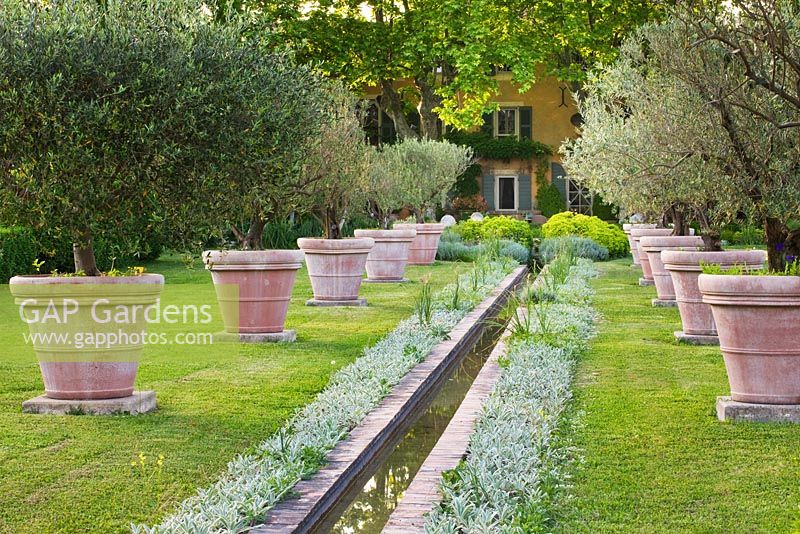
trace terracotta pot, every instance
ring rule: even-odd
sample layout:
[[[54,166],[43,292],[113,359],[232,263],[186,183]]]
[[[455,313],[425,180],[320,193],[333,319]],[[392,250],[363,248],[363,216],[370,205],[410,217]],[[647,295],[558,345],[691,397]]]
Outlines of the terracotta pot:
[[[702,270],[701,264],[718,264],[724,269],[737,265],[744,266],[755,269],[763,267],[767,257],[766,252],[759,250],[695,251],[663,250],[661,254],[661,260],[666,270],[670,273],[681,318],[684,333],[689,335],[710,336],[717,336],[717,331],[710,306],[702,301],[698,280]]]
[[[665,228],[645,229],[631,229],[631,236],[633,239],[643,273],[643,279],[652,285],[653,279],[651,268],[647,254],[639,247],[640,239],[644,236],[667,236],[672,235],[672,229]]]
[[[638,246],[647,254],[649,266],[655,283],[658,299],[662,301],[675,301],[675,292],[670,274],[666,270],[661,260],[661,250],[690,250],[695,251],[703,248],[703,239],[698,236],[641,236]]]
[[[283,331],[289,304],[297,273],[302,265],[304,253],[298,250],[280,250],[240,251],[205,251],[202,256],[206,267],[211,273],[226,332],[251,334],[260,333],[277,333]]]
[[[163,276],[156,274],[145,274],[140,276],[112,277],[79,277],[17,276],[10,279],[10,290],[26,321],[31,335],[39,337],[34,346],[43,378],[46,396],[55,399],[78,400],[127,397],[132,394],[142,348],[147,341],[145,329],[148,316],[157,321],[157,315],[151,306],[157,303],[164,284]]]
[[[355,237],[365,237],[372,238],[375,244],[369,253],[366,263],[366,270],[369,281],[403,281],[405,269],[408,260],[410,247],[416,235],[416,229],[395,229],[389,230],[359,229],[354,231]]]
[[[300,238],[297,242],[299,247],[305,252],[308,271],[316,301],[353,301],[357,300],[368,255],[374,244],[373,238],[366,238],[332,239]]]
[[[638,242],[634,240],[631,234],[631,229],[655,229],[656,225],[653,223],[623,223],[623,230],[627,237],[629,242],[629,246],[633,260],[633,264],[638,266],[640,263],[638,251]]]
[[[717,328],[721,350],[725,362],[733,401],[773,404],[800,404],[800,277],[782,276],[714,275],[700,274],[699,287],[705,303],[710,305]]]
[[[408,264],[415,265],[430,265],[434,263],[440,237],[445,228],[444,225],[437,223],[426,223],[422,224],[408,223],[399,223],[394,225],[394,229],[416,229],[416,236],[410,246]]]

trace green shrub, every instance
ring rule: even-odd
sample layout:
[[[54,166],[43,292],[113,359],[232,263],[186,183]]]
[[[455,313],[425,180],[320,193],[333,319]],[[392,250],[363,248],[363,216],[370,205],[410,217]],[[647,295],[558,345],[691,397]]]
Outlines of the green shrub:
[[[480,185],[478,181],[482,174],[482,168],[480,164],[475,163],[471,165],[457,178],[455,183],[450,192],[451,196],[454,198],[462,197],[462,198],[474,196],[480,194]]]
[[[7,283],[12,276],[23,274],[29,274],[35,271],[33,263],[36,258],[36,247],[33,241],[33,234],[30,230],[23,228],[0,228],[0,283]]]
[[[735,225],[737,224],[728,224],[721,232],[721,239],[733,245],[753,246],[764,245],[766,240],[763,228],[750,224]]]
[[[565,207],[565,200],[556,186],[550,183],[547,183],[540,186],[537,191],[537,206],[542,215],[549,218],[556,214],[564,211]]]
[[[609,257],[609,253],[608,249],[589,238],[574,236],[563,236],[543,239],[540,244],[538,250],[538,258],[544,263],[548,263],[562,252],[569,251],[573,257],[587,258],[593,261],[606,261]]]
[[[440,240],[437,251],[436,259],[443,261],[455,261],[470,262],[475,260],[480,250],[479,246],[469,246],[461,242],[448,241]]]
[[[467,220],[461,222],[457,225],[456,230],[460,234],[464,241],[476,243],[486,241],[492,239],[505,239],[514,241],[528,248],[533,245],[534,234],[531,225],[525,221],[506,216],[497,216],[493,217],[487,217],[480,221]]]
[[[589,216],[567,212],[562,212],[551,217],[549,221],[542,226],[543,234],[545,238],[573,235],[591,238],[599,244],[607,248],[611,257],[620,257],[628,252],[628,240],[621,228],[613,224],[608,223],[594,216]]]
[[[605,203],[599,195],[595,194],[593,198],[592,207],[592,214],[605,221],[616,221],[618,218],[618,208],[614,205]]]

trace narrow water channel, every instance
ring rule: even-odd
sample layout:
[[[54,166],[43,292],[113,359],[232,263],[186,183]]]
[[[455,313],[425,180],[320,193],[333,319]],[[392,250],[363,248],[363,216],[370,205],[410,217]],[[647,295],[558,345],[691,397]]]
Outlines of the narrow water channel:
[[[363,534],[380,533],[422,464],[444,431],[494,347],[499,333],[499,327],[489,326],[470,353],[465,356],[454,372],[444,384],[427,409],[422,413],[403,438],[367,482],[331,528],[320,530],[343,534]]]

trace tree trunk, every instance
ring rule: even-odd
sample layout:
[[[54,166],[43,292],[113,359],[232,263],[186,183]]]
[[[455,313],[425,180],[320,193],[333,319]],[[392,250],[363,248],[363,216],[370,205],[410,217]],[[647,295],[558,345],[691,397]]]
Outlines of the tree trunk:
[[[80,241],[80,243],[73,243],[73,254],[75,273],[82,272],[87,276],[100,276],[101,274],[97,266],[91,236]]]
[[[253,215],[247,234],[242,234],[235,225],[231,229],[238,241],[240,246],[243,250],[262,250],[263,234],[266,222],[258,213]]]
[[[688,234],[688,225],[684,213],[674,205],[665,213],[665,219],[669,221],[673,224],[673,236],[684,236]]]
[[[433,140],[441,140],[441,132],[437,114],[432,110],[441,104],[441,99],[435,92],[434,87],[425,80],[421,78],[415,78],[415,82],[420,94],[420,101],[417,108],[420,116],[421,136]]]
[[[326,209],[323,218],[325,230],[325,239],[341,239],[341,227],[338,216],[335,211],[331,209]]]
[[[381,87],[383,92],[381,102],[381,108],[393,121],[397,135],[400,139],[409,138],[417,138],[418,136],[408,123],[403,112],[403,106],[399,95],[390,80],[381,80]]]
[[[765,217],[764,227],[766,236],[768,257],[768,266],[771,271],[783,271],[785,266],[784,261],[784,252],[785,242],[788,236],[788,230],[785,224],[777,218]]]
[[[704,250],[709,252],[716,251],[721,251],[722,249],[720,232],[717,230],[707,229],[703,230],[702,238],[704,245]]]
[[[424,215],[423,211],[419,208],[414,207],[413,210],[416,220],[417,224],[422,224],[425,222],[424,219]]]

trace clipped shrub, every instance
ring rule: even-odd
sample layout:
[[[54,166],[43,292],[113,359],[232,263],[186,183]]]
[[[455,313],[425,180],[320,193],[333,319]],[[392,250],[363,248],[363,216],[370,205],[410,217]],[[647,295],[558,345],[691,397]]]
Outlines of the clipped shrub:
[[[453,230],[453,227],[448,227],[443,232],[440,237],[440,242],[463,242],[463,238],[458,232]]]
[[[458,177],[450,192],[451,196],[456,197],[470,197],[480,194],[480,189],[479,178],[482,176],[482,166],[476,163],[473,163]]]
[[[614,205],[605,203],[600,195],[594,194],[592,201],[592,214],[605,221],[616,221],[618,218],[618,208]]]
[[[436,259],[442,261],[451,261],[470,262],[474,261],[482,254],[483,254],[492,243],[471,245],[466,244],[461,241],[459,237],[453,238],[459,234],[451,233],[449,240],[440,240],[437,251]],[[506,256],[512,258],[520,264],[528,264],[531,257],[530,249],[527,247],[516,242],[508,240],[501,240],[496,242],[497,250],[501,256]]]
[[[528,264],[531,256],[530,252],[530,248],[514,241],[506,240],[501,240],[500,255],[511,257],[521,264]]]
[[[467,220],[460,222],[457,226],[456,231],[460,233],[463,239],[468,242],[481,242],[492,239],[506,239],[514,241],[528,248],[533,245],[534,234],[530,224],[526,221],[520,220],[507,216],[496,216],[494,217],[487,217],[480,221]]]
[[[547,183],[542,185],[538,188],[536,197],[537,201],[537,206],[542,215],[549,218],[556,214],[564,211],[566,204],[565,200],[556,186],[551,183]]]
[[[594,216],[590,216],[568,212],[562,212],[551,217],[549,221],[542,226],[543,236],[548,238],[572,235],[587,237],[608,249],[610,257],[620,257],[628,252],[628,240],[621,228],[613,224],[608,223]]]
[[[444,241],[440,240],[437,251],[436,259],[442,261],[453,261],[470,262],[475,260],[480,250],[480,246],[471,246],[467,245],[462,242],[448,241]]]
[[[33,263],[36,258],[36,247],[32,239],[33,235],[32,231],[24,228],[0,228],[0,283],[7,283],[10,278],[16,275],[25,274],[31,274],[34,270]]]
[[[569,251],[575,257],[585,258],[594,261],[606,261],[609,257],[609,252],[607,248],[597,243],[592,239],[578,236],[564,236],[559,237],[543,239],[540,244],[538,250],[538,257],[544,263],[550,263],[560,252]]]

